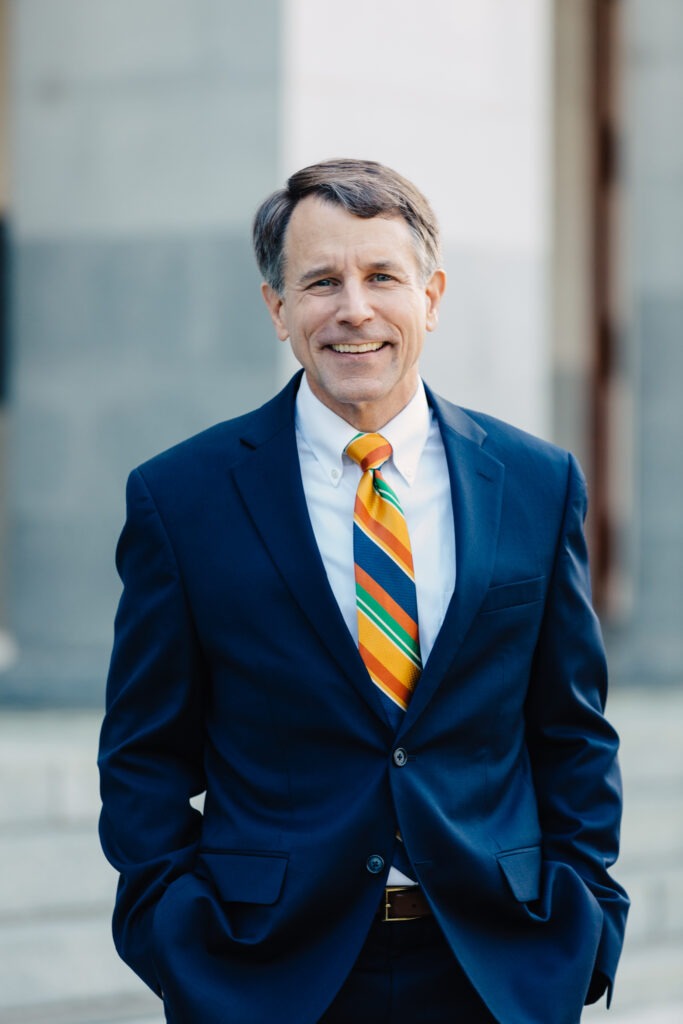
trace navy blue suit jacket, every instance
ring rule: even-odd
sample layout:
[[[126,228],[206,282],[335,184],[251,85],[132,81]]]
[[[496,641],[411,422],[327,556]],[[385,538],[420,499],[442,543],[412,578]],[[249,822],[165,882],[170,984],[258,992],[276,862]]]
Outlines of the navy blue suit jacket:
[[[575,1024],[592,982],[592,996],[611,983],[620,951],[628,901],[606,870],[616,857],[621,800],[616,735],[603,716],[606,676],[600,630],[592,608],[584,537],[585,487],[572,456],[493,419],[464,411],[430,395],[443,437],[450,475],[457,551],[457,585],[443,625],[397,736],[393,732],[330,589],[307,512],[293,426],[297,377],[263,409],[215,427],[157,457],[130,474],[127,520],[116,555],[124,589],[117,617],[100,754],[103,806],[100,830],[105,853],[121,875],[114,919],[114,937],[121,956],[164,999],[168,1020],[177,1024],[312,1024],[320,1018],[354,963],[378,907],[399,825],[413,868],[460,963],[500,1024]],[[399,743],[409,753],[406,765],[395,765],[391,753]],[[206,789],[203,816],[189,803]]]

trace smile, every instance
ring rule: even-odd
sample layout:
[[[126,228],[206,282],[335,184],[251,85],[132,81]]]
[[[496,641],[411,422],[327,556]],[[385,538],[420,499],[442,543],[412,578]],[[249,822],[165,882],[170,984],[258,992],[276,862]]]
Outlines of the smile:
[[[377,351],[384,346],[384,342],[375,342],[373,343],[351,344],[337,344],[330,346],[332,350],[339,353],[349,354],[364,353]]]

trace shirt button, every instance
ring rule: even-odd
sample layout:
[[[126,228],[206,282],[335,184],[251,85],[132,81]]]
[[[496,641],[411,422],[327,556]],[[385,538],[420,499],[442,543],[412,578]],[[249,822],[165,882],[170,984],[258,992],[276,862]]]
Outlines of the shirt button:
[[[407,751],[402,747],[398,747],[393,753],[393,761],[395,765],[399,767],[403,767],[407,763],[408,759]]]
[[[332,469],[330,474],[331,478],[334,482],[338,480],[340,476],[340,472],[338,469],[334,468],[335,469]]]
[[[366,868],[368,872],[374,875],[380,874],[384,868],[384,861],[382,857],[374,853],[373,855],[369,856],[366,862]]]

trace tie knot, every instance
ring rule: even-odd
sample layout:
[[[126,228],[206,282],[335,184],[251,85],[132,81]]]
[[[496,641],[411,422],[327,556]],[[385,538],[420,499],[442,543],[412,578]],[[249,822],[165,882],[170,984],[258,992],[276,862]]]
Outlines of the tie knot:
[[[357,434],[345,449],[346,454],[362,468],[363,472],[380,468],[392,456],[392,447],[384,437],[377,433]]]

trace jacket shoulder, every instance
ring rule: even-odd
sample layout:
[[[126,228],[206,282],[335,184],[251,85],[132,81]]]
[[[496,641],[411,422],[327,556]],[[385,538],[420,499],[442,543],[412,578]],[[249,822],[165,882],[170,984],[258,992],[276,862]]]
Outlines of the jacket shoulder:
[[[532,484],[536,486],[553,484],[563,492],[567,488],[568,477],[576,475],[583,485],[583,474],[574,456],[559,446],[489,414],[455,405],[429,392],[430,399],[443,430],[451,430],[475,443],[504,466],[508,483],[516,481],[523,486]]]
[[[479,411],[466,409],[462,411],[486,432],[486,446],[490,448],[497,448],[502,452],[523,453],[529,456],[560,463],[566,466],[570,453],[563,448],[549,441],[495,417]]]

